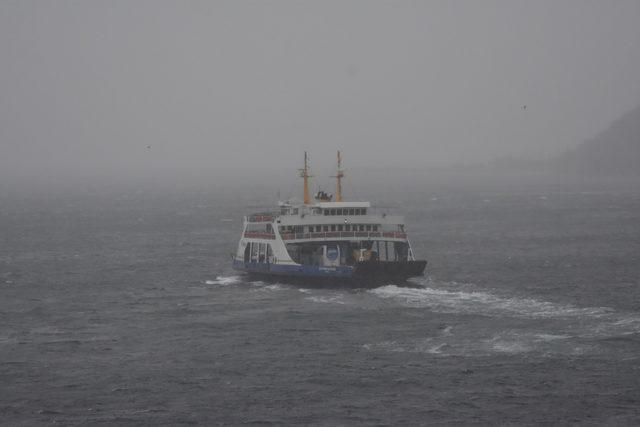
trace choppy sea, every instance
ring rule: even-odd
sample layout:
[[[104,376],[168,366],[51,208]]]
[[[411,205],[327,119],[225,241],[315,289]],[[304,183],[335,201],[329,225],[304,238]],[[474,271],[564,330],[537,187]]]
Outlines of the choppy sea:
[[[631,191],[528,191],[522,192],[435,192],[405,199],[389,194],[380,202],[395,205],[406,217],[415,254],[430,260],[425,277],[364,287],[318,286],[261,280],[232,271],[229,260],[239,237],[242,215],[255,210],[249,197],[239,199],[228,193],[149,194],[143,191],[104,195],[91,194],[33,198],[6,196],[0,205],[0,425],[96,425],[264,424],[369,425],[460,424],[551,424],[632,425],[640,424],[640,193]]]

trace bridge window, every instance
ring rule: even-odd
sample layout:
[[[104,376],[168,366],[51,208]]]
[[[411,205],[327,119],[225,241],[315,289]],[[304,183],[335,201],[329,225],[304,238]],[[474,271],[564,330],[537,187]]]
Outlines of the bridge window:
[[[371,227],[372,229],[371,225],[366,225],[366,231],[371,231]]]
[[[359,229],[360,231],[364,231],[365,229],[364,225],[359,225]]]
[[[330,212],[329,213],[329,209],[324,209],[323,213],[324,213],[325,216],[328,216]]]
[[[348,213],[346,214],[350,215],[354,215],[354,209],[352,208],[350,209],[348,209]]]
[[[338,231],[343,231],[343,227],[342,225],[338,225],[337,227]]]
[[[336,209],[331,209],[330,211],[330,215],[336,215]]]
[[[374,225],[373,227],[373,231],[376,232],[378,231],[378,225]]]
[[[345,225],[345,231],[351,231],[351,226],[349,225]]]
[[[323,231],[326,232],[329,230],[328,225],[324,225],[323,227]]]

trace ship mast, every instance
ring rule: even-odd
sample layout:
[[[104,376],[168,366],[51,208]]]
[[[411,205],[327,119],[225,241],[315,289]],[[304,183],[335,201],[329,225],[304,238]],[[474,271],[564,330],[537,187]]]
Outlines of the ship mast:
[[[307,153],[305,150],[304,155],[304,168],[299,170],[300,172],[300,176],[303,177],[304,181],[304,192],[303,196],[304,204],[310,204],[311,199],[310,197],[308,183],[308,178],[312,177],[309,173],[308,162],[307,157]]]
[[[336,188],[336,202],[341,202],[343,201],[342,196],[342,187],[341,180],[344,176],[344,172],[341,168],[341,153],[338,149],[337,154],[337,175],[333,177],[337,179]]]

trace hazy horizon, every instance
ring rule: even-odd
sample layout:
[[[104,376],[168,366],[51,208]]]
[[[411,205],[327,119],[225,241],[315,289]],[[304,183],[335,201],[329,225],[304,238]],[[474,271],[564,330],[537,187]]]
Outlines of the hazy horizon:
[[[336,1],[322,2],[246,1],[188,2],[144,1],[132,2],[10,1],[0,4],[0,91],[0,187],[155,182],[179,182],[203,185],[210,179],[225,183],[258,181],[265,177],[294,177],[304,150],[309,151],[317,181],[327,188],[337,148],[343,150],[347,166],[356,170],[385,169],[435,169],[487,162],[503,156],[552,157],[593,137],[626,112],[640,104],[639,1],[600,2],[570,1],[558,2],[411,2]]]

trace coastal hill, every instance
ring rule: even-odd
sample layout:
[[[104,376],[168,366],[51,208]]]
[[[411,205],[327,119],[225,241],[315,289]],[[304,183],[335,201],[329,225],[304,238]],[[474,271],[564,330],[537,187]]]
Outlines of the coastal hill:
[[[574,173],[601,176],[640,176],[640,105],[615,121],[606,129],[593,138],[586,141],[574,149],[567,152],[552,161],[552,169],[558,172],[573,174]]]

